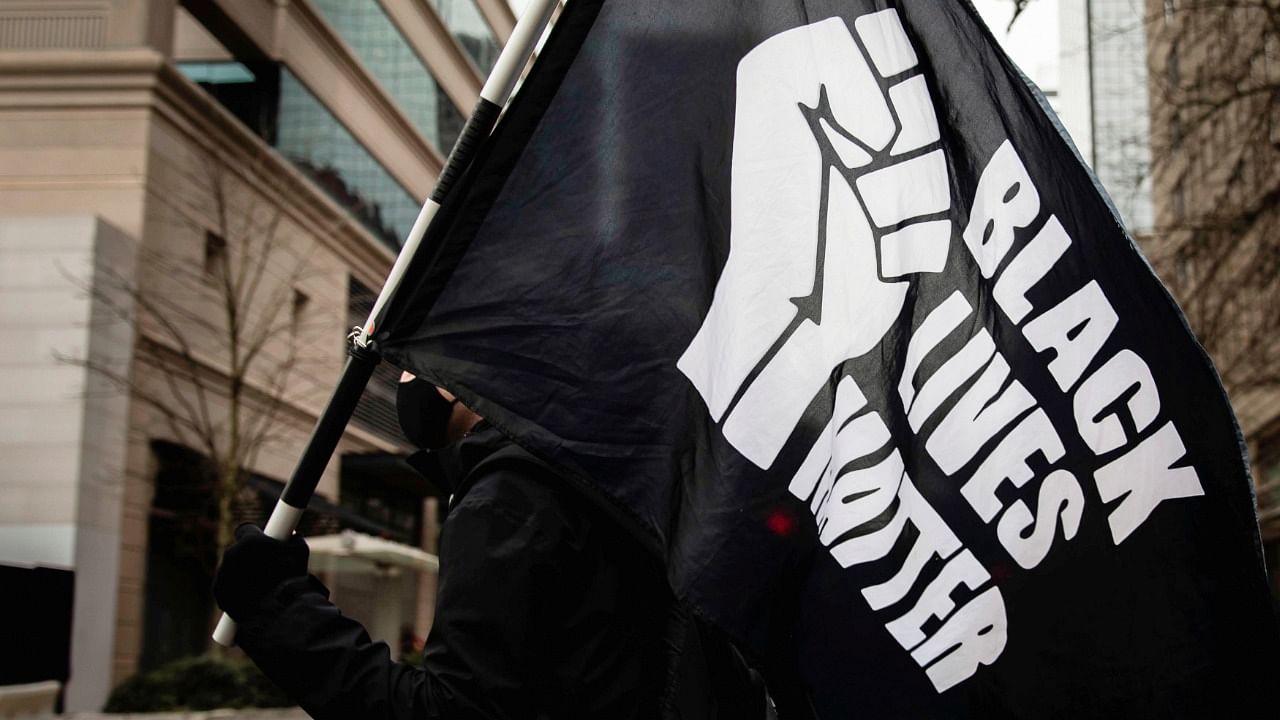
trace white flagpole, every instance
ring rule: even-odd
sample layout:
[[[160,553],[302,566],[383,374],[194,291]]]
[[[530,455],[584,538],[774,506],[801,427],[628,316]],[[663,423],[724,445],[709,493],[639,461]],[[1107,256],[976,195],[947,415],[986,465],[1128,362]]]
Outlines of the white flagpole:
[[[527,7],[499,56],[480,93],[480,98],[455,146],[431,196],[423,205],[370,313],[355,339],[360,346],[366,346],[385,305],[398,288],[411,260],[415,255],[427,230],[456,179],[469,164],[476,145],[489,134],[519,79],[557,5],[557,0],[533,0]],[[454,160],[463,155],[459,163]]]
[[[370,349],[368,341],[381,312],[402,281],[406,271],[441,204],[454,184],[471,163],[476,151],[493,129],[556,7],[558,0],[532,0],[519,20],[481,91],[480,98],[450,154],[431,197],[425,202],[403,245],[365,324],[353,332],[351,354],[341,379],[315,427],[306,447],[264,529],[265,535],[284,541],[293,533],[341,436],[378,360],[377,354]],[[235,643],[236,623],[224,612],[211,636],[219,645],[230,647]]]

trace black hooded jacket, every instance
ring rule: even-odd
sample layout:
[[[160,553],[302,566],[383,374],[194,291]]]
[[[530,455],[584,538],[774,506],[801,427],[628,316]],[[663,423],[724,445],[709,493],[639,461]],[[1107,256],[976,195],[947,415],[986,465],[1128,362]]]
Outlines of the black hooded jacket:
[[[483,426],[444,455],[447,474],[462,480],[455,488],[440,545],[440,579],[434,624],[426,643],[422,668],[391,661],[387,645],[371,641],[364,629],[327,601],[327,590],[313,577],[292,579],[277,588],[239,622],[238,642],[256,663],[317,720],[364,718],[405,720],[488,718],[571,718],[744,717],[738,703],[752,709],[746,716],[763,717],[764,698],[736,657],[706,661],[704,632],[672,603],[659,564],[547,466],[494,430]]]

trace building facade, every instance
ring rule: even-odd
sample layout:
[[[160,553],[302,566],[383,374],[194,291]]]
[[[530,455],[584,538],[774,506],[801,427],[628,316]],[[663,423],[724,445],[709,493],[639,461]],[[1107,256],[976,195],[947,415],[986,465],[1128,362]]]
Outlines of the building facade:
[[[1151,193],[1151,159],[1144,0],[1059,0],[1059,102],[1054,104],[1083,158],[1091,166],[1119,212],[1131,234],[1142,237],[1154,227]]]
[[[26,594],[37,615],[65,616],[65,708],[96,711],[114,685],[132,672],[201,648],[214,616],[206,588],[212,571],[209,446],[243,460],[240,492],[226,508],[248,519],[288,475],[345,360],[344,334],[368,307],[444,160],[515,18],[502,0],[0,0],[0,325],[5,348],[0,355],[0,563],[11,595]],[[393,419],[394,370],[385,368],[361,405],[320,485],[319,532],[346,528],[429,549],[435,525],[429,494],[394,458],[405,449]],[[424,635],[433,599],[431,582],[385,573],[377,577],[330,576],[339,603],[358,617],[390,596],[398,597],[413,634]],[[0,683],[24,679],[11,660]],[[47,591],[31,577],[66,577]],[[223,447],[236,437],[253,446]]]
[[[1152,129],[1155,234],[1145,249],[1216,365],[1236,411],[1251,457],[1261,527],[1275,596],[1280,598],[1280,371],[1280,187],[1280,18],[1273,5],[1255,0],[1149,0],[1146,5]]]

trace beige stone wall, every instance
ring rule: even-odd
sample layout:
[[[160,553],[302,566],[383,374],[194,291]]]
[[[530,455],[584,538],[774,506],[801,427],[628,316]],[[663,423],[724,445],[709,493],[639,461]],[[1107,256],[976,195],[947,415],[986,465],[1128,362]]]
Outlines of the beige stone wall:
[[[222,307],[228,295],[203,276],[205,233],[216,232],[226,241],[229,265],[267,263],[246,323],[290,326],[274,334],[250,378],[245,419],[256,419],[279,395],[272,384],[281,358],[289,357],[291,344],[300,362],[290,373],[266,443],[253,461],[253,472],[286,480],[345,361],[347,274],[372,284],[390,264],[390,254],[372,237],[314,191],[283,160],[242,131],[216,107],[173,102],[154,117],[148,142],[145,215],[138,283],[179,326],[177,336],[156,321],[139,323],[141,361],[134,367],[140,391],[164,398],[174,389],[194,400],[198,392],[192,383],[178,379],[145,359],[179,351],[183,342],[198,360],[209,414],[218,422],[227,416],[226,398],[218,393],[219,379],[228,369],[230,343]],[[142,645],[142,600],[146,553],[145,531],[155,469],[150,443],[159,438],[199,449],[199,442],[145,402],[134,402],[125,505],[126,529],[122,551],[115,680],[120,680],[135,669]],[[375,438],[352,428],[338,453],[391,449]],[[291,304],[295,290],[308,296],[303,322],[292,328],[289,307],[278,307],[280,301]],[[336,500],[339,463],[333,462],[321,482],[320,492]],[[274,237],[273,252],[264,259],[261,242],[266,235]],[[161,81],[190,92],[179,76],[169,75]],[[194,90],[177,99],[197,102],[203,97]]]
[[[85,364],[126,370],[131,362],[134,329],[127,320],[128,296],[85,292],[111,275],[131,272],[135,255],[134,239],[91,216],[0,217],[0,386],[0,496],[0,563],[74,569],[75,583],[72,617],[71,680],[66,696],[69,707],[90,707],[110,688],[104,673],[92,671],[110,663],[112,627],[101,620],[114,614],[121,528],[121,500],[128,399]]]
[[[20,217],[0,218],[0,401],[0,473],[6,501],[0,505],[0,533],[13,526],[66,528],[68,532],[55,544],[30,550],[48,555],[30,557],[27,562],[74,568],[74,528],[77,524],[86,439],[93,449],[104,448],[114,439],[91,425],[91,374],[75,360],[93,355],[123,354],[123,365],[127,366],[131,337],[111,322],[95,326],[95,302],[76,286],[91,284],[96,276],[111,269],[97,259],[100,223],[92,216]],[[16,549],[10,537],[0,550],[0,557]],[[104,229],[124,246],[128,239]],[[92,505],[93,494],[83,499]]]
[[[1153,191],[1157,228],[1146,249],[1219,369],[1253,456],[1262,524],[1266,535],[1280,539],[1280,491],[1274,468],[1280,467],[1280,227],[1280,28],[1277,16],[1253,0],[1183,0],[1175,3],[1147,0],[1148,52],[1152,117]]]
[[[156,468],[151,442],[165,439],[199,449],[199,443],[149,401],[168,392],[192,400],[198,384],[213,388],[229,369],[220,294],[203,274],[206,233],[223,235],[232,264],[264,233],[278,239],[263,272],[262,298],[247,319],[290,318],[289,327],[262,350],[269,359],[250,375],[246,403],[251,415],[273,403],[273,361],[297,350],[301,362],[288,376],[271,435],[251,464],[255,473],[287,479],[344,361],[348,275],[369,287],[379,287],[394,256],[385,246],[175,68],[173,58],[209,56],[209,43],[174,0],[0,0],[0,292],[19,293],[21,302],[0,302],[4,412],[0,448],[7,503],[0,507],[0,525],[48,520],[59,527],[80,528],[50,545],[68,565],[81,558],[95,570],[77,575],[96,605],[76,606],[75,643],[91,652],[73,659],[81,687],[68,689],[69,708],[93,709],[111,685],[135,670],[141,652],[148,523]],[[444,154],[424,140],[347,47],[304,0],[213,0],[267,56],[286,63],[411,193],[424,198],[431,190]],[[379,0],[452,98],[464,111],[474,103],[482,81],[427,4]],[[98,295],[130,295],[165,306],[178,334],[155,319],[113,324]],[[55,345],[123,363],[127,391],[75,364],[59,365],[49,355]],[[12,240],[3,234],[17,216],[73,224],[81,230]],[[337,452],[395,451],[383,439],[351,426]],[[92,290],[80,290],[55,264],[63,250],[46,236],[79,238],[68,262]],[[500,0],[482,0],[481,8],[503,40],[515,20]],[[162,372],[156,361],[185,353],[192,359],[198,383]],[[335,460],[321,481],[320,492],[336,499],[339,467]],[[204,398],[211,418],[226,417],[226,398],[213,391]],[[295,296],[307,298],[299,323],[291,323]]]
[[[50,54],[33,50],[29,52],[0,52],[0,137],[0,215],[55,215],[71,213],[96,215],[135,238],[141,234],[145,164],[149,122],[147,87],[161,58],[143,51]]]
[[[150,46],[166,52],[171,45],[173,27],[169,16],[175,0],[38,0],[3,0],[0,4],[0,48],[93,48]]]
[[[140,50],[53,57],[43,53],[0,54],[0,140],[0,216],[88,213],[117,226],[138,241],[141,260],[135,274],[98,278],[99,285],[139,288],[169,307],[210,378],[225,370],[225,343],[216,331],[220,294],[212,287],[194,280],[203,262],[205,230],[219,230],[211,189],[221,182],[229,198],[231,223],[250,218],[260,228],[276,223],[280,249],[263,275],[262,298],[291,298],[294,288],[308,296],[304,321],[263,351],[278,357],[295,343],[304,362],[291,374],[272,440],[259,455],[254,471],[286,479],[343,364],[348,272],[368,285],[378,285],[392,258],[385,248],[156,55]],[[114,628],[111,682],[134,671],[140,651],[148,516],[155,468],[149,443],[160,438],[197,446],[174,431],[161,414],[136,400],[129,407],[128,429],[116,441],[125,444],[124,480],[118,505],[84,505],[112,515],[118,537],[118,572],[112,580],[116,600],[101,607],[115,623],[96,617],[99,627]],[[62,306],[51,298],[76,292],[69,279],[57,273],[50,260],[41,278],[61,287],[7,306],[14,310],[36,304],[50,314]],[[142,361],[131,366],[138,387],[164,392],[165,375]],[[175,340],[151,323],[139,325],[139,348],[163,349]],[[389,449],[375,438],[354,428],[339,452]],[[60,506],[45,499],[6,505],[31,520]],[[273,396],[265,375],[258,375],[255,399],[259,407]],[[320,491],[336,497],[337,463],[326,474]],[[60,453],[46,453],[39,458],[40,472],[31,477],[47,476]],[[49,357],[38,359],[48,377],[78,370],[53,366]],[[3,327],[11,334],[31,331],[7,315]],[[233,262],[244,232],[227,238]],[[16,261],[5,264],[15,276],[31,263]],[[209,410],[216,417],[226,409],[214,399]],[[284,280],[292,281],[283,296],[274,291]],[[295,276],[291,266],[305,260],[305,271]],[[61,416],[55,413],[42,416],[52,424]],[[21,438],[39,430],[28,426]],[[192,319],[209,320],[207,328]]]

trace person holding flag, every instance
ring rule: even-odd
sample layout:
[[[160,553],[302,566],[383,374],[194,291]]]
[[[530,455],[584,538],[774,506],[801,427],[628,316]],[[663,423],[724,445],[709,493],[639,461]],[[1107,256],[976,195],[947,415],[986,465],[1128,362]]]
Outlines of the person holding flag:
[[[733,649],[673,603],[656,561],[545,464],[512,442],[449,393],[407,374],[400,384],[397,403],[404,435],[423,450],[410,459],[429,478],[445,487],[451,499],[441,541],[440,583],[434,620],[419,668],[391,661],[387,645],[373,642],[362,627],[327,601],[328,590],[307,571],[308,547],[298,535],[280,543],[249,524],[238,529],[236,542],[227,550],[213,587],[218,602],[238,623],[238,642],[251,659],[314,718],[494,719],[515,718],[764,718],[767,705],[762,685]]]
[[[427,252],[414,257],[367,339],[379,356],[449,392],[546,466],[654,559],[676,601],[722,632],[767,675],[781,708],[821,719],[1272,717],[1280,668],[1280,632],[1269,601],[1250,474],[1239,428],[1213,366],[1042,96],[1004,55],[968,0],[701,0],[569,0],[518,94],[438,210]]]
[[[503,120],[441,212],[440,246],[403,284],[372,337],[383,358],[449,389],[609,509],[661,558],[674,595],[730,636],[747,657],[791,674],[817,718],[1139,718],[1262,717],[1276,712],[1268,688],[1280,674],[1280,634],[1269,599],[1250,477],[1241,436],[1214,368],[1039,92],[1006,57],[967,0],[719,1],[571,0]]]

